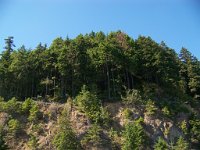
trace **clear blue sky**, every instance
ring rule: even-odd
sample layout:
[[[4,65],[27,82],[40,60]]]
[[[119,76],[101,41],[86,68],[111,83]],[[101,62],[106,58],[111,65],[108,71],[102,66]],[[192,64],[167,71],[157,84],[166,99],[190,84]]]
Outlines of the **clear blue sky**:
[[[75,37],[80,33],[84,34],[93,31],[103,31],[106,33],[113,31],[121,30],[125,32],[135,39],[140,35],[151,36],[155,41],[160,42],[163,40],[168,46],[179,52],[182,46],[187,48],[196,56],[200,59],[200,4],[199,0],[0,0],[0,49],[2,50],[4,46],[4,39],[8,36],[14,36],[14,41],[17,48],[24,44],[28,48],[35,48],[39,42],[45,43],[49,46],[54,38],[61,36],[65,38],[67,35],[71,38]]]

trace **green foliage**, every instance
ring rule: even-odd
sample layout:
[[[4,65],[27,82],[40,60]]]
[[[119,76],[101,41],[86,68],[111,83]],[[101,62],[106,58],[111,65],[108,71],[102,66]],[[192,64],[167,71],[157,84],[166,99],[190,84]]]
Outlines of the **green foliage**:
[[[96,123],[98,123],[102,126],[108,127],[109,126],[111,122],[111,118],[109,112],[108,113],[107,108],[103,108],[101,105],[100,110],[99,114],[100,112],[99,117],[99,118],[96,119]]]
[[[200,143],[200,119],[195,118],[189,121],[190,125],[190,132],[191,140],[194,142]]]
[[[15,136],[20,133],[21,129],[21,124],[18,120],[14,119],[10,119],[12,120],[9,120],[8,125],[9,129],[8,127],[9,134],[10,133]]]
[[[76,102],[79,107],[80,110],[84,111],[89,118],[93,121],[95,121],[99,118],[100,106],[100,102],[95,94],[92,93],[87,90],[86,91],[86,86],[83,86],[82,90],[76,98]]]
[[[180,137],[178,138],[180,139],[178,139],[174,148],[174,150],[189,150],[189,143],[187,141],[186,142],[182,136]]]
[[[184,119],[180,124],[180,127],[184,134],[187,135],[188,134],[188,130],[187,123]]]
[[[38,105],[35,103],[34,103],[29,111],[29,115],[28,119],[29,121],[34,122],[38,121],[40,113]]]
[[[126,90],[126,92],[125,97],[122,97],[122,101],[126,104],[128,105],[131,104],[138,104],[142,103],[142,98],[139,91],[134,89],[131,90],[130,89]]]
[[[33,150],[37,150],[38,146],[39,146],[37,137],[32,134],[31,133],[28,143],[29,148],[31,148]]]
[[[58,121],[59,129],[53,140],[53,144],[57,150],[62,150],[71,149],[71,150],[75,149],[79,149],[80,147],[80,145],[76,137],[75,133],[71,127],[70,122],[68,119],[68,111],[65,109],[64,109]]]
[[[136,122],[132,123],[128,123],[125,127],[124,131],[122,133],[123,142],[122,143],[122,149],[124,150],[128,150],[132,149],[137,150],[142,149],[145,144],[145,137],[146,139],[145,133],[143,128],[137,120]]]
[[[42,134],[44,131],[42,125],[42,123],[37,123],[39,124],[33,124],[32,126],[32,130],[31,131],[38,134]]]
[[[56,135],[54,138],[53,143],[55,146],[57,150],[63,150],[70,149],[74,150],[72,149],[77,149],[78,146],[77,143],[74,132],[71,131],[71,129],[69,130],[60,132],[57,134]]]
[[[40,112],[37,104],[30,99],[26,99],[22,104],[12,97],[16,97],[22,101],[28,97],[36,97],[41,100],[49,98],[53,101],[64,101],[68,96],[76,97],[76,103],[81,111],[83,111],[92,122],[104,127],[109,125],[110,121],[110,116],[107,110],[100,105],[110,101],[115,101],[124,92],[123,86],[127,87],[125,94],[122,98],[124,104],[131,106],[132,105],[139,106],[145,104],[145,100],[152,99],[156,101],[156,106],[153,101],[149,100],[146,104],[146,112],[149,116],[155,114],[158,105],[162,110],[163,114],[172,119],[178,112],[188,113],[192,113],[185,107],[190,104],[194,112],[199,108],[200,90],[200,61],[189,52],[186,48],[182,48],[179,56],[163,42],[159,43],[155,42],[151,37],[140,36],[134,40],[126,34],[120,31],[116,32],[112,32],[106,35],[102,32],[92,33],[84,35],[80,35],[73,39],[68,39],[56,38],[49,47],[40,43],[35,49],[30,50],[22,46],[18,50],[14,50],[13,37],[9,37],[5,39],[5,49],[2,53],[0,59],[0,97],[0,112],[6,112],[13,118],[18,117],[20,113],[29,115],[28,120],[36,123],[39,118]],[[188,132],[183,121],[181,127],[183,131],[192,142],[199,143],[200,139],[200,123],[199,118],[194,118],[188,124]],[[124,113],[126,118],[130,118],[131,111],[125,109]],[[80,93],[81,86],[85,84],[89,85],[90,91],[83,87]],[[61,128],[68,128],[63,123]],[[67,113],[62,114],[68,116],[70,109]],[[184,102],[187,102],[186,106]]]
[[[162,108],[162,111],[165,116],[170,117],[171,114],[170,111],[167,106],[166,106]]]
[[[4,111],[4,103],[5,105],[4,98],[3,97],[0,97],[0,112]]]
[[[145,107],[146,113],[148,115],[154,115],[157,109],[157,108],[154,101],[150,100],[148,100]]]
[[[27,98],[22,104],[22,112],[26,114],[27,112],[28,114],[30,110],[33,106],[34,105],[35,105],[34,101],[30,98]]]
[[[199,68],[200,70],[200,64],[197,58],[193,56],[192,55],[186,48],[182,48],[180,54],[180,58],[181,62],[182,62],[180,71],[182,79],[186,86],[186,92],[188,93],[196,99],[199,99],[200,95],[200,85],[199,87],[200,79],[200,73]]]
[[[8,147],[5,142],[4,137],[0,131],[0,150],[8,150]]]
[[[112,128],[109,130],[109,134],[108,132],[109,137],[111,140],[112,149],[117,149],[118,146],[120,142],[120,138],[117,132],[118,131],[116,131]]]
[[[168,150],[169,149],[168,145],[166,141],[160,137],[159,137],[157,141],[154,146],[154,150]]]
[[[125,108],[127,109],[124,109],[122,113],[125,118],[126,119],[130,119],[131,118],[132,112],[129,108]]]
[[[3,108],[4,111],[12,115],[17,114],[15,113],[20,113],[21,111],[21,106],[19,102],[18,103],[16,98],[13,98],[8,101],[4,103]]]
[[[182,48],[179,58],[173,49],[169,48],[164,42],[157,43],[150,37],[140,36],[134,40],[125,33],[121,31],[116,32],[112,32],[106,35],[102,32],[92,33],[84,35],[80,35],[73,39],[65,38],[67,39],[56,38],[49,47],[40,43],[36,48],[31,51],[23,46],[16,50],[13,49],[13,37],[9,37],[5,39],[5,50],[2,52],[0,60],[0,95],[4,97],[7,100],[14,96],[22,100],[27,97],[37,97],[39,92],[42,97],[49,95],[53,99],[56,97],[61,97],[63,101],[66,97],[66,93],[73,97],[77,95],[81,86],[87,83],[91,87],[96,87],[96,91],[101,95],[103,99],[109,100],[113,100],[123,92],[123,86],[125,86],[129,89],[136,88],[140,89],[143,85],[140,83],[155,85],[153,88],[158,86],[162,89],[168,86],[171,92],[167,91],[166,94],[182,95],[183,93],[196,99],[199,99],[200,95],[200,65],[199,60],[190,53],[187,49]],[[145,96],[150,95],[148,98],[155,98],[151,96],[161,93],[154,93],[143,90]],[[127,102],[130,100],[130,103],[137,101],[137,95],[135,100],[131,98]]]
[[[83,146],[89,143],[91,143],[96,146],[102,143],[102,140],[100,135],[102,131],[101,127],[99,125],[95,124],[93,124],[89,129],[87,132],[87,133],[83,139],[82,138],[81,143]]]

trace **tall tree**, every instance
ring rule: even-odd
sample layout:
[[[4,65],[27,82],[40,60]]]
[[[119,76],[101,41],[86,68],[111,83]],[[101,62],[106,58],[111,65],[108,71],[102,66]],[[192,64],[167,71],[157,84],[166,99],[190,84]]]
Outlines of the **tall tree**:
[[[181,73],[182,78],[186,83],[187,88],[186,86],[187,93],[191,94],[193,97],[199,99],[200,97],[200,63],[196,57],[192,56],[192,55],[187,49],[183,48],[182,47],[180,54],[180,59],[182,63],[181,66],[180,75]]]

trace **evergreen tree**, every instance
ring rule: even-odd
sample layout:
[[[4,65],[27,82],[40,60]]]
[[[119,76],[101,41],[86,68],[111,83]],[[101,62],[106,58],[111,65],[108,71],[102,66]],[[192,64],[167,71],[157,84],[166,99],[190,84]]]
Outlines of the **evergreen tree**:
[[[7,150],[8,148],[8,147],[5,143],[4,138],[1,132],[0,135],[0,150]]]
[[[55,136],[53,140],[53,144],[57,150],[64,150],[69,149],[71,150],[76,149],[80,149],[80,145],[72,128],[70,124],[70,122],[68,118],[68,111],[65,107],[58,121],[59,125],[59,129],[57,134]]]
[[[183,137],[179,137],[178,141],[177,141],[174,149],[177,150],[189,150],[189,144],[185,141]]]
[[[159,137],[157,141],[154,146],[154,150],[168,150],[169,149],[168,145],[166,141],[160,137]]]
[[[125,127],[125,129],[122,134],[123,141],[122,145],[122,149],[124,150],[128,150],[132,149],[137,150],[142,149],[145,144],[145,134],[143,128],[140,124],[141,123],[135,122],[133,123],[128,123]]]

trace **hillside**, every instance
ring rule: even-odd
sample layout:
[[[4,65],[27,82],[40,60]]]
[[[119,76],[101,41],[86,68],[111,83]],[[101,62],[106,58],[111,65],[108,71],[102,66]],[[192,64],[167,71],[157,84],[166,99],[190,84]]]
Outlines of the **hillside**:
[[[14,150],[45,149],[57,149],[53,143],[56,136],[61,131],[62,122],[59,121],[62,116],[69,121],[69,126],[73,131],[77,142],[82,146],[76,149],[96,149],[100,150],[107,149],[120,149],[123,147],[124,137],[123,133],[127,124],[139,124],[135,122],[139,119],[139,123],[143,130],[145,137],[144,145],[140,145],[140,148],[145,149],[152,149],[159,137],[163,138],[171,147],[172,141],[175,146],[177,138],[183,137],[188,140],[189,148],[198,149],[195,145],[199,141],[190,141],[189,136],[190,134],[193,140],[198,140],[191,129],[186,127],[191,126],[191,113],[189,105],[184,105],[185,109],[188,108],[188,112],[180,112],[173,116],[173,118],[167,116],[168,114],[165,110],[157,108],[152,104],[148,108],[143,105],[127,104],[123,102],[105,103],[103,109],[107,112],[103,114],[103,122],[94,123],[88,116],[88,114],[80,110],[79,106],[75,104],[69,99],[68,102],[63,104],[38,101],[34,101],[29,99],[22,103],[13,99],[7,102],[1,103],[1,107],[0,122],[1,129],[4,136],[5,143],[9,146],[9,148]],[[38,106],[38,109],[34,109],[34,111],[30,111],[35,104]],[[199,124],[197,124],[195,131],[199,133]],[[19,121],[14,124],[11,120]],[[26,113],[29,106],[29,114]],[[99,130],[95,129],[96,124]],[[88,134],[90,130],[94,131]],[[61,144],[65,146],[65,142]],[[150,109],[155,107],[157,109]],[[139,134],[136,136],[143,136]],[[199,111],[195,113],[199,113]]]
[[[179,55],[163,42],[157,43],[149,37],[140,36],[135,40],[119,30],[106,35],[102,32],[80,35],[74,39],[68,39],[56,38],[49,47],[40,43],[35,49],[31,50],[27,49],[23,46],[17,50],[13,50],[14,42],[13,37],[9,37],[5,40],[6,46],[0,58],[0,150],[8,148],[13,149],[56,149],[60,150],[73,149],[95,149],[99,150],[114,149],[130,150],[135,149],[149,149],[162,150],[167,149],[178,150],[199,149],[200,143],[200,61],[185,48],[182,48]]]

